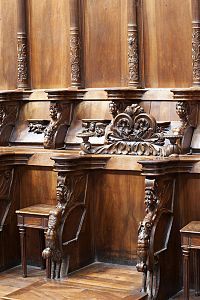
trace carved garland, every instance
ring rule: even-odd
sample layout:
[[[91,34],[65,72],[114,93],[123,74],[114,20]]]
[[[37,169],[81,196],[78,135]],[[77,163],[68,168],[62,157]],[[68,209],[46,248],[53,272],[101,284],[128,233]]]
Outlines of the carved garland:
[[[20,88],[28,88],[28,53],[27,38],[25,33],[18,33],[17,36],[17,46],[18,64],[18,76],[17,87]]]

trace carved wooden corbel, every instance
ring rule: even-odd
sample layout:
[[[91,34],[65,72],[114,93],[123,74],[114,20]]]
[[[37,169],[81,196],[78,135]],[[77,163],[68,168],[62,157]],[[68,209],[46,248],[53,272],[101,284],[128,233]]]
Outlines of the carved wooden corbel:
[[[79,237],[86,213],[86,197],[88,178],[88,173],[90,169],[100,169],[104,168],[108,158],[103,159],[101,158],[87,158],[87,157],[63,155],[51,158],[55,161],[54,167],[54,171],[58,172],[57,181],[57,204],[54,210],[50,212],[48,228],[46,235],[46,247],[43,252],[43,258],[51,260],[51,274],[47,274],[47,277],[55,279],[66,276],[68,269],[68,255],[67,253],[68,245],[77,241]],[[72,228],[67,227],[68,218],[76,211],[76,220]]]
[[[142,173],[145,177],[145,218],[140,222],[138,230],[138,246],[137,248],[138,262],[136,267],[138,271],[143,273],[143,277],[142,290],[148,293],[148,299],[159,299],[159,292],[161,288],[161,285],[165,284],[161,278],[163,275],[160,271],[162,263],[160,259],[163,253],[168,250],[168,246],[174,215],[174,201],[176,178],[176,173],[190,172],[195,161],[191,159],[190,161],[182,160],[179,157],[171,159],[145,160],[138,161],[142,166]]]
[[[71,123],[73,115],[73,110],[74,106],[77,102],[82,100],[87,90],[79,90],[77,91],[64,89],[66,90],[47,90],[48,96],[49,101],[50,99],[50,105],[49,109],[50,113],[50,119],[51,119],[49,124],[44,131],[44,148],[54,149],[56,148],[60,148],[64,146],[64,140],[68,129]]]

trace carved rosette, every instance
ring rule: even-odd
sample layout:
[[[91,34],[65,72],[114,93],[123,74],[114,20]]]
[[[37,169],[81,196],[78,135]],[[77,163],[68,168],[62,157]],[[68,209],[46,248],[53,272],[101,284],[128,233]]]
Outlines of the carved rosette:
[[[88,178],[87,173],[72,173],[58,172],[56,193],[57,197],[57,204],[54,210],[50,212],[48,224],[48,229],[46,233],[46,248],[44,249],[42,254],[44,259],[51,259],[51,279],[57,278],[56,279],[66,275],[67,270],[61,271],[64,257],[65,255],[65,247],[72,242],[77,241],[82,227],[85,215],[86,209],[85,202],[86,190]],[[67,224],[67,219],[71,212],[75,209],[80,209],[81,207],[82,211],[80,219],[76,220],[79,225],[75,224],[77,230],[70,240],[63,240],[63,234],[65,231],[65,224]],[[67,231],[71,230],[67,227]]]
[[[200,23],[198,22],[193,22],[192,25],[192,55],[193,73],[193,85],[200,85]]]
[[[28,82],[28,59],[28,54],[27,37],[25,33],[17,33],[17,48],[18,66],[17,87],[20,88],[27,88],[29,87]]]
[[[71,70],[71,86],[78,87],[82,86],[81,85],[81,44],[78,27],[71,27],[70,30],[70,52]]]
[[[138,38],[137,25],[128,24],[128,59],[129,77],[129,86],[136,86],[136,88],[139,84],[139,63],[138,44]]]

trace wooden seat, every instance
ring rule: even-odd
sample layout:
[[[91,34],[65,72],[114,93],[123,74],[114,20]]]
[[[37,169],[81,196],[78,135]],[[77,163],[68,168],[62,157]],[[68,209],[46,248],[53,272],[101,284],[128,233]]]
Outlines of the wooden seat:
[[[17,216],[17,220],[19,228],[20,235],[21,253],[22,268],[23,272],[23,277],[27,277],[27,266],[26,247],[26,228],[34,228],[42,230],[46,233],[46,232],[48,228],[48,220],[50,211],[56,206],[51,205],[41,204],[37,204],[32,206],[26,207],[16,211]],[[47,273],[49,272],[50,264],[50,263],[47,259],[46,263]],[[40,239],[40,246],[41,244],[41,237]],[[42,254],[42,249],[40,249]]]
[[[189,262],[190,250],[195,250],[194,275],[195,277],[195,295],[198,296],[200,295],[200,280],[199,276],[200,272],[199,271],[200,267],[199,265],[200,259],[199,261],[200,247],[200,221],[192,221],[180,230],[181,234],[181,240],[183,256],[183,281],[184,295],[184,299],[187,300],[189,299]]]

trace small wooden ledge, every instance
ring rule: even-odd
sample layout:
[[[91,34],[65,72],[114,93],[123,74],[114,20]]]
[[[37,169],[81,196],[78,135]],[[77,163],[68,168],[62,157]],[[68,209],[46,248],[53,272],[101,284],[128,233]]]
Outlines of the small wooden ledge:
[[[61,155],[57,156],[54,156],[50,158],[55,161],[54,167],[54,171],[59,172],[68,172],[86,170],[101,169],[105,168],[107,161],[111,158],[108,156],[104,157],[100,156],[101,157],[95,156],[91,156],[71,155]]]

